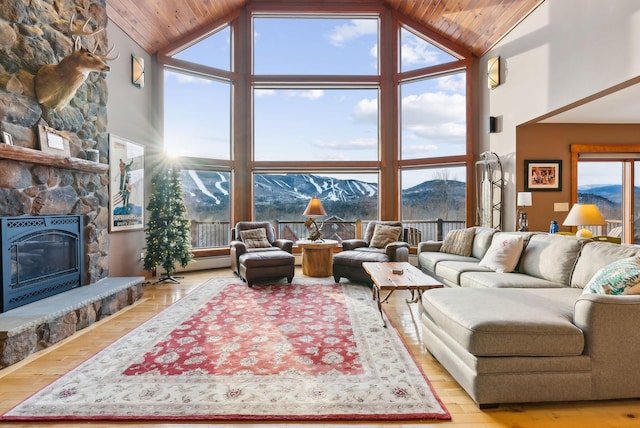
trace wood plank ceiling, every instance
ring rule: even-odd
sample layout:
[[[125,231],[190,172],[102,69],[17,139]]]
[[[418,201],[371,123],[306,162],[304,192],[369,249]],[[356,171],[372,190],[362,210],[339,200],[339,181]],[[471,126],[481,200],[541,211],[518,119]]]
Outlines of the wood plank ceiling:
[[[430,29],[436,33],[480,57],[486,52],[544,0],[394,0],[362,1],[352,0],[350,3],[383,4],[414,21]],[[106,0],[108,17],[147,52],[152,54],[184,38],[190,34],[199,32],[210,24],[240,9],[250,2],[257,4],[260,0]],[[321,3],[317,0],[300,0],[304,1]]]

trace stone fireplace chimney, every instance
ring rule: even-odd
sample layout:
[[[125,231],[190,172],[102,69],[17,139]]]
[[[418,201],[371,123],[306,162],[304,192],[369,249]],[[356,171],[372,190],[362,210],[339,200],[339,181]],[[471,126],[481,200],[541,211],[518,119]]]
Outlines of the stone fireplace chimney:
[[[93,72],[80,87],[69,105],[58,111],[49,111],[38,103],[34,89],[34,78],[42,65],[57,63],[73,49],[73,42],[65,26],[74,14],[90,20],[97,26],[107,28],[106,0],[74,1],[56,2],[60,10],[47,2],[26,2],[19,0],[4,0],[0,8],[0,46],[3,52],[0,62],[0,130],[12,135],[13,147],[0,143],[0,216],[77,214],[83,216],[84,230],[84,284],[91,284],[109,275],[107,255],[109,248],[108,223],[109,180],[108,176],[107,87],[105,74]],[[69,141],[70,158],[54,158],[40,151],[39,126],[53,127]],[[101,165],[88,166],[87,153],[89,149],[98,150]],[[106,29],[95,36],[95,42],[105,47],[109,45]]]

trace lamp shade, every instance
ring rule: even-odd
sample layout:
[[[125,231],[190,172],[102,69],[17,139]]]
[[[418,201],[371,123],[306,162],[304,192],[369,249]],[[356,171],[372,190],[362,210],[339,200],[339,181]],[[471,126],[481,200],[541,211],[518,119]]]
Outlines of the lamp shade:
[[[517,195],[517,206],[532,206],[532,193],[530,192],[518,192]]]
[[[314,196],[309,202],[302,216],[327,216],[326,211],[325,211],[319,198]]]
[[[562,225],[569,226],[588,226],[605,225],[606,221],[599,211],[595,204],[574,204]],[[592,237],[592,232],[586,229],[581,229],[576,234],[576,236],[583,237]]]

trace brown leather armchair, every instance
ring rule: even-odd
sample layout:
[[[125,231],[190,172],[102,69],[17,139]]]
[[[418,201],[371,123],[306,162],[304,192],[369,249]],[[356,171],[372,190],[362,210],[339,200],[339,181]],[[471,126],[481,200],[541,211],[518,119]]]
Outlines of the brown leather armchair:
[[[402,227],[402,222],[386,221],[372,221],[368,223],[363,239],[352,239],[342,241],[342,252],[338,253],[333,256],[333,274],[335,282],[339,282],[340,278],[343,277],[356,281],[372,284],[371,278],[362,266],[362,262],[378,262],[401,261],[408,261],[409,249],[409,243],[402,241],[397,241],[389,243],[381,248],[372,247],[370,246],[374,233],[376,224],[400,227],[401,229],[399,240],[403,238],[405,231]]]
[[[286,277],[291,284],[295,271],[295,258],[292,253],[293,241],[284,239],[276,239],[274,228],[270,222],[256,222],[240,221],[231,232],[230,254],[231,260],[231,268],[242,280],[247,282],[250,287],[257,281]],[[242,232],[264,228],[264,240],[261,246],[254,246],[255,242],[245,242],[242,238]]]

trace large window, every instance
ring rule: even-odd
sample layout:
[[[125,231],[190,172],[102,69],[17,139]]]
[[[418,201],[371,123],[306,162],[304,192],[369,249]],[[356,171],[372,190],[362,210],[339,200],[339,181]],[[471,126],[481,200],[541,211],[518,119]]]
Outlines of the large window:
[[[462,71],[455,74],[407,82],[401,85],[401,158],[406,159],[461,155],[466,154],[466,90],[465,75]]]
[[[465,227],[466,211],[466,166],[440,167],[434,167],[424,168],[403,169],[401,174],[402,220],[408,226],[419,230],[421,240],[439,240],[449,230]]]
[[[255,89],[254,94],[254,132],[255,160],[294,160],[298,161],[325,160],[378,160],[378,91],[373,89],[282,89]]]
[[[211,171],[192,169],[188,170],[184,169],[181,172],[181,180],[185,205],[187,212],[187,216],[191,222],[192,244],[193,249],[227,246],[229,242],[230,216],[230,173],[225,171]]]
[[[605,235],[622,238],[626,243],[635,243],[640,242],[640,234],[637,227],[640,222],[640,187],[638,187],[638,166],[639,162],[632,159],[633,155],[629,153],[629,160],[615,160],[608,159],[606,154],[601,155],[601,160],[597,160],[598,154],[592,154],[591,159],[578,162],[578,203],[595,203],[607,223],[602,226],[584,226],[596,235]],[[624,157],[621,153],[616,157]]]
[[[227,26],[211,35],[174,55],[174,58],[217,68],[228,71],[231,69],[231,28]]]
[[[374,17],[368,18],[318,18],[298,16],[288,17],[258,17],[254,18],[254,73],[272,75],[365,75],[378,74],[378,19]]]
[[[465,202],[467,198],[466,171],[472,159],[469,147],[467,81],[472,58],[465,59],[448,41],[429,39],[413,28],[406,27],[397,14],[380,12],[384,5],[354,7],[339,3],[329,6],[312,2],[289,3],[286,14],[275,2],[268,5],[253,3],[226,27],[185,46],[180,52],[167,52],[160,56],[165,62],[165,148],[169,152],[183,156],[184,181],[190,185],[189,200],[194,221],[199,224],[248,220],[269,220],[278,225],[278,234],[291,238],[302,237],[303,212],[310,197],[319,196],[327,213],[323,235],[340,237],[341,222],[353,226],[371,219],[411,221],[416,230],[429,222],[452,228],[463,226],[469,215]],[[236,43],[244,49],[230,49]]]
[[[576,168],[577,174],[576,188],[572,188],[572,197],[577,197],[578,203],[593,203],[598,207],[606,221],[606,225],[586,227],[596,235],[605,235],[623,238],[622,242],[631,244],[640,242],[640,235],[638,227],[640,220],[640,188],[638,184],[638,169],[640,165],[640,151],[638,144],[612,144],[571,144],[572,160],[572,168]]]
[[[230,160],[231,136],[231,83],[173,70],[166,68],[165,73],[164,135],[166,151],[172,155]]]

